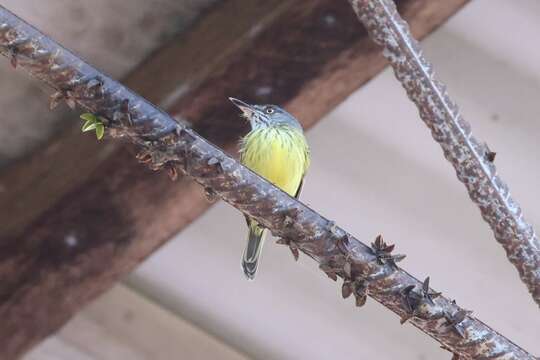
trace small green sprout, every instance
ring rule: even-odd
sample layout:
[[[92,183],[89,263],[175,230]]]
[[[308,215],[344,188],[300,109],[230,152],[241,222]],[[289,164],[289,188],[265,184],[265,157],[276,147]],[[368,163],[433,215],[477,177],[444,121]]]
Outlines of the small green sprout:
[[[103,138],[105,128],[103,122],[95,115],[91,113],[85,113],[79,116],[82,119],[86,121],[82,127],[82,132],[85,132],[95,130],[96,136],[99,141]]]

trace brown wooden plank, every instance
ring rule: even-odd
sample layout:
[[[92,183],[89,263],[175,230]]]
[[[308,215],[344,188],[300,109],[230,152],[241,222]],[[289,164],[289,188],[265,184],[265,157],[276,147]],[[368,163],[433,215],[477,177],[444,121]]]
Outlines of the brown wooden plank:
[[[219,5],[196,23],[190,31],[179,36],[155,53],[124,79],[123,83],[155,104],[173,103],[175,99],[189,94],[188,87],[201,82],[233,60],[240,51],[250,43],[244,36],[256,26],[263,28],[268,21],[280,15],[293,2],[276,0],[266,1],[249,1],[235,0]],[[93,170],[116,149],[116,143],[98,143],[94,138],[81,134],[79,117],[73,113],[73,127],[68,128],[53,139],[48,145],[32,156],[4,169],[0,174],[0,217],[3,221],[0,230],[0,236],[13,237],[20,235],[25,228],[63,195],[81,185]],[[230,21],[234,14],[236,22]],[[207,47],[199,44],[213,44]]]
[[[308,128],[357,88],[377,74],[386,65],[378,51],[369,40],[345,1],[320,0],[307,3],[300,1],[252,1],[230,0],[214,8],[187,34],[163,50],[142,66],[142,70],[132,77],[134,83],[145,87],[145,94],[154,101],[169,101],[173,110],[185,116],[202,135],[234,152],[235,141],[247,129],[227,100],[230,95],[251,101],[286,104]],[[0,316],[3,320],[0,329],[0,345],[6,358],[13,358],[59,327],[86,303],[107,289],[153,251],[207,209],[208,205],[200,188],[185,178],[173,184],[163,173],[154,173],[135,163],[132,149],[118,149],[91,165],[81,179],[75,170],[70,176],[75,179],[68,192],[60,190],[55,198],[47,198],[48,204],[32,218],[19,222],[17,231],[0,234]],[[405,0],[398,3],[417,37],[425,36],[462,6],[467,0]],[[59,142],[55,153],[65,156],[71,152],[67,142]],[[66,160],[55,161],[54,156],[36,162],[48,161],[54,168],[64,166]],[[71,163],[88,161],[78,154]],[[29,167],[23,175],[31,178],[33,173]],[[23,207],[32,206],[31,197]],[[229,29],[235,36],[223,35]]]

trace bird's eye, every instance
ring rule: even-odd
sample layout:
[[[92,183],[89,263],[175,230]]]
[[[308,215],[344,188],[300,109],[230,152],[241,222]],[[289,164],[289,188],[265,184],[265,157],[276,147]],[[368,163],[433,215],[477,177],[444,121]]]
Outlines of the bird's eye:
[[[265,111],[267,114],[271,114],[274,113],[274,109],[271,107],[267,107],[265,110]]]

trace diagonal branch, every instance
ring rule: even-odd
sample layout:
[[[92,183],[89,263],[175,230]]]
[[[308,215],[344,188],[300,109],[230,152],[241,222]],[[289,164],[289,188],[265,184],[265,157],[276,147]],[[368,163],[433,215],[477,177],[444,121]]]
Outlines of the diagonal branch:
[[[384,55],[390,62],[398,79],[402,84],[410,98],[418,108],[422,119],[430,129],[434,138],[441,146],[447,160],[454,166],[458,178],[466,186],[470,197],[480,209],[482,216],[492,229],[497,240],[504,248],[511,263],[516,267],[522,280],[527,286],[535,302],[540,306],[540,242],[531,225],[525,220],[519,205],[511,196],[508,187],[497,174],[493,161],[495,155],[472,135],[470,126],[461,115],[457,106],[448,95],[444,84],[435,79],[431,64],[423,56],[419,43],[412,37],[407,24],[399,15],[392,0],[350,0],[353,8],[375,42],[384,47]]]
[[[355,294],[358,306],[362,304],[367,294],[438,341],[454,353],[473,358],[504,357],[508,359],[533,359],[531,355],[456,305],[453,301],[430,290],[428,280],[422,283],[394,264],[403,257],[390,255],[393,247],[388,245],[379,237],[370,248],[330,221],[267,182],[203,139],[192,130],[178,123],[168,115],[137,95],[92,67],[0,6],[0,53],[11,58],[13,64],[23,68],[58,91],[57,95],[103,117],[109,136],[126,138],[143,148],[139,157],[156,169],[173,165],[238,209],[267,227],[295,252],[301,250],[321,264],[321,268],[332,278],[340,277],[344,279],[343,292],[344,297]]]

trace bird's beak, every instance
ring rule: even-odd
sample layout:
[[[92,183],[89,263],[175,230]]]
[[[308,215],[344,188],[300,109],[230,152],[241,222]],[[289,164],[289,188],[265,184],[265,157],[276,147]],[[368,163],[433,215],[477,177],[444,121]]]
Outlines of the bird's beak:
[[[255,113],[255,109],[250,105],[240,100],[235,98],[229,97],[229,100],[235,105],[242,111],[244,116],[248,119],[251,119],[252,115]]]

